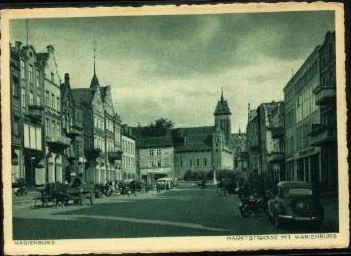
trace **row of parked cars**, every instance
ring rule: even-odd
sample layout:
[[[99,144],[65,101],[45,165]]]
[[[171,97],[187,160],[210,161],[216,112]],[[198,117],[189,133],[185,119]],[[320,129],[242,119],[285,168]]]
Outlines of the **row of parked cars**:
[[[253,214],[258,214],[262,213],[267,214],[272,223],[278,228],[289,223],[301,223],[318,228],[322,225],[324,218],[324,208],[321,202],[317,188],[313,184],[299,181],[280,181],[273,190],[265,195],[259,195],[255,194],[242,198],[239,207],[242,216],[247,217]]]

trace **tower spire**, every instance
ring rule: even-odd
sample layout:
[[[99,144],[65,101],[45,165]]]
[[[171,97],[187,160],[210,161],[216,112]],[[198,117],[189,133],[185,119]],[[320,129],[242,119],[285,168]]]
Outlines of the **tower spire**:
[[[223,102],[224,99],[223,94],[223,87],[221,87],[221,101]]]
[[[96,46],[95,48],[96,44],[96,40],[94,38],[93,45],[93,52],[94,68],[94,73],[91,81],[90,88],[96,89],[96,88],[100,86],[99,83],[98,79],[96,75]]]
[[[96,75],[96,41],[94,38],[93,45],[93,52],[94,54],[93,53],[94,65],[94,75]]]
[[[28,47],[29,43],[29,34],[28,23],[28,19],[25,20],[26,30],[26,44]]]

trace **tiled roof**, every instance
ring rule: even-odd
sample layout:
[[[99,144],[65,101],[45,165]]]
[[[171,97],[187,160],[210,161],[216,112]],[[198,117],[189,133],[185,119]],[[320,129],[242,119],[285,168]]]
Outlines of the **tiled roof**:
[[[202,126],[204,127],[199,127],[181,128],[175,129],[173,135],[175,143],[175,151],[178,152],[202,151],[208,151],[212,149],[212,134],[215,129],[214,126]]]
[[[166,136],[152,137],[142,138],[138,139],[137,143],[139,148],[149,148],[168,147],[172,147],[173,145],[173,144],[171,136]]]

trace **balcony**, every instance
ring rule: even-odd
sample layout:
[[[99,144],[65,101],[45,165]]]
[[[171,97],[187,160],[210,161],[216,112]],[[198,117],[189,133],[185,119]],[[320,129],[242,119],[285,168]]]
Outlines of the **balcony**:
[[[42,106],[36,105],[30,105],[28,106],[28,110],[25,114],[25,116],[31,121],[40,124],[42,123],[42,112],[44,108]]]
[[[122,151],[110,151],[112,152],[108,152],[108,157],[110,161],[121,160],[122,155]]]
[[[272,163],[276,163],[283,162],[284,160],[284,153],[280,152],[273,152],[269,154],[268,157],[268,162]]]
[[[336,128],[334,127],[328,127],[324,125],[318,124],[313,124],[311,134],[310,132],[311,140],[310,145],[314,147],[318,147],[324,145],[324,144],[335,143],[336,141]]]
[[[81,135],[83,128],[79,126],[75,125],[71,125],[69,130],[67,131],[67,135],[72,139],[76,137]]]
[[[85,152],[86,158],[90,160],[94,160],[99,157],[100,157],[101,153],[101,149],[97,148],[93,148],[95,149],[88,150]]]
[[[278,127],[272,127],[270,128],[272,135],[271,135],[273,139],[278,139],[283,137],[284,135],[284,128],[280,126]]]
[[[50,151],[53,152],[63,152],[63,150],[70,146],[71,142],[71,141],[68,137],[64,136],[60,137],[62,138],[58,138],[48,137],[46,138],[46,142],[48,146]]]
[[[317,105],[323,105],[335,102],[336,98],[336,88],[333,86],[319,86],[313,91],[315,95],[315,101]]]

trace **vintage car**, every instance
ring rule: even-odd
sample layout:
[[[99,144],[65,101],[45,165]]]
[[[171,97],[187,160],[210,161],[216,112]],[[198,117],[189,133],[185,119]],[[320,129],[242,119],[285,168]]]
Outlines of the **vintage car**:
[[[311,183],[292,181],[281,181],[276,186],[273,198],[268,201],[268,213],[269,219],[273,222],[276,227],[280,227],[284,223],[290,222],[310,224],[317,228],[321,227],[324,217],[324,209],[319,199],[318,193]]]
[[[157,181],[158,185],[159,183],[160,189],[167,189],[167,188],[169,189],[174,187],[174,183],[172,178],[159,178]]]

